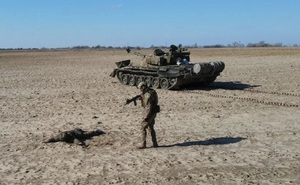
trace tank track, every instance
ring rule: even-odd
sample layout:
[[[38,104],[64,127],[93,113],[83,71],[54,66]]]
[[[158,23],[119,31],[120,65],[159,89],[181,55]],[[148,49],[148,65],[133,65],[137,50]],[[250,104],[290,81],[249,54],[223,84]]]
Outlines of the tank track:
[[[116,75],[121,84],[125,85],[134,86],[138,85],[139,83],[143,81],[144,82],[149,86],[155,89],[162,89],[171,90],[178,89],[180,86],[185,85],[184,78],[183,76],[177,77],[159,77],[157,73],[149,71],[150,72],[145,72],[146,68],[142,73],[137,70],[133,70],[119,71]],[[218,75],[215,75],[215,76],[204,78],[202,82],[197,82],[198,85],[201,85],[206,86],[214,82]],[[136,67],[136,69],[141,69],[141,67]]]
[[[199,94],[208,96],[212,97],[221,98],[225,98],[230,99],[239,100],[256,103],[267,105],[269,105],[281,107],[285,107],[296,108],[300,107],[300,105],[296,104],[285,103],[272,101],[266,101],[253,98],[245,97],[241,97],[228,95],[224,95],[211,93],[200,91],[185,90],[180,92],[186,93]],[[299,96],[299,94],[289,93],[272,92],[253,90],[242,90],[245,91],[258,93],[273,94],[283,95],[292,96]]]
[[[153,72],[145,72],[144,70],[143,74],[142,74],[137,71],[133,70],[127,71],[129,70],[125,71],[120,71],[117,73],[117,77],[121,84],[122,83],[124,85],[135,86],[139,84],[140,82],[144,82],[149,86],[156,89],[160,88],[163,89],[174,89],[178,87],[178,81],[180,81],[180,78],[164,78],[158,77],[157,73]],[[137,67],[137,69],[140,69],[140,67]]]

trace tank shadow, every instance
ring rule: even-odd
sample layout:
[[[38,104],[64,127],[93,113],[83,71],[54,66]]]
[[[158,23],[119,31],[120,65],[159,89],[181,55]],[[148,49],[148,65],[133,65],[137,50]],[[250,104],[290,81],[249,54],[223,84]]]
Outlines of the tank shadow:
[[[201,141],[191,141],[180,143],[169,145],[162,145],[158,147],[170,147],[179,146],[183,147],[192,146],[196,146],[205,145],[203,146],[210,145],[223,145],[236,143],[246,139],[247,138],[237,137],[222,137],[218,138],[212,138],[207,140]]]
[[[242,83],[238,81],[234,81],[236,82],[214,82],[207,86],[192,85],[186,86],[180,89],[181,90],[208,90],[206,91],[219,89],[230,90],[242,90],[256,87],[260,87],[262,85],[253,85]]]

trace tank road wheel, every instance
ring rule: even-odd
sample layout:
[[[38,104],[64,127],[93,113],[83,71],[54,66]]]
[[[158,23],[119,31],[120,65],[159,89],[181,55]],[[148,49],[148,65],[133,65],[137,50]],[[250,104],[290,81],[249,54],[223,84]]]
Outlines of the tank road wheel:
[[[118,72],[117,74],[117,78],[121,81],[121,78],[123,74],[122,72]]]
[[[160,86],[160,79],[158,77],[154,77],[152,83],[152,87],[156,89],[158,89]]]
[[[169,80],[170,86],[172,86],[176,85],[177,81],[177,78],[172,78]]]
[[[127,74],[122,74],[121,77],[121,83],[125,85],[129,84],[128,83],[128,79],[129,79]]]
[[[139,83],[144,81],[144,80],[143,76],[137,76],[136,81],[136,85],[140,84]]]
[[[147,76],[145,79],[145,83],[149,86],[151,87],[152,85],[152,77],[151,76]]]
[[[136,84],[136,76],[132,75],[129,75],[129,77],[128,82],[130,86],[135,86]]]
[[[163,89],[168,89],[169,87],[169,80],[166,78],[162,78],[160,81],[160,87]]]

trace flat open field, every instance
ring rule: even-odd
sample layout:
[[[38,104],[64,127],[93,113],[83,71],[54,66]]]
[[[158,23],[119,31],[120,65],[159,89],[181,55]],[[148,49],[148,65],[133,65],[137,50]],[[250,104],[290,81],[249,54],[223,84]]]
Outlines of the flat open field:
[[[136,65],[139,61],[139,57],[128,54],[121,50],[18,51],[0,51],[0,58],[0,184],[139,184],[229,184],[300,184],[300,48],[247,48],[243,49],[192,49],[191,62],[223,61],[226,65],[225,69],[213,84],[208,88],[195,87],[178,91],[157,90],[161,111],[157,117],[155,127],[160,148],[152,148],[151,140],[148,136],[149,148],[142,150],[135,149],[139,143],[141,114],[142,110],[140,106],[131,105],[124,107],[125,100],[139,93],[135,87],[121,85],[116,79],[109,76],[117,61],[131,59]],[[63,143],[42,143],[50,136],[77,127],[87,130],[100,129],[107,133],[86,141],[88,148],[83,148],[79,145]],[[146,49],[145,54],[152,52]]]

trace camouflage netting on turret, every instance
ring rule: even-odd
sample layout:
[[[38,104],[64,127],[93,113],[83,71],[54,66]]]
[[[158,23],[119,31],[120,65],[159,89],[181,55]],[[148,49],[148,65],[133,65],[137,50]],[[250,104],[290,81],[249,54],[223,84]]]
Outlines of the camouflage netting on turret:
[[[141,65],[141,66],[145,67],[150,65],[159,66],[167,65],[167,60],[165,56],[147,56],[142,60]]]

